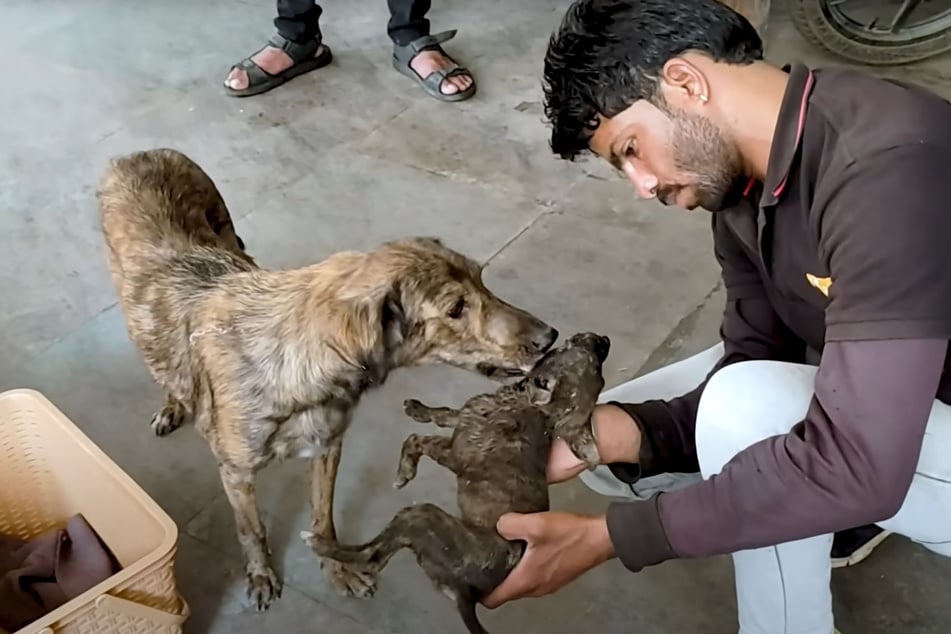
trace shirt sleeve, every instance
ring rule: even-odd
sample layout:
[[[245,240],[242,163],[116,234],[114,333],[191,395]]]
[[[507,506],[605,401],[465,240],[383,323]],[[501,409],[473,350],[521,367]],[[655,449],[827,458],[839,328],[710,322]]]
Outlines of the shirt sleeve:
[[[701,384],[682,396],[668,400],[653,400],[637,403],[612,402],[626,411],[640,428],[642,441],[638,464],[619,463],[608,465],[616,477],[627,483],[635,483],[639,478],[667,472],[695,472],[699,469],[694,438],[695,420],[701,394],[710,376],[722,367],[744,360],[777,360],[800,361],[804,358],[804,347],[788,330],[775,313],[766,293],[758,268],[750,258],[720,213],[713,213],[712,218],[715,257],[721,269],[726,295],[726,303],[719,336],[724,345],[724,354]]]
[[[738,453],[720,473],[690,487],[658,495],[652,502],[615,503],[608,510],[608,527],[621,562],[633,571],[672,557],[699,557],[730,553],[841,530],[886,519],[898,511],[911,484],[925,430],[943,372],[951,330],[951,272],[944,250],[951,223],[945,207],[951,198],[951,180],[941,173],[949,163],[947,152],[922,145],[890,150],[856,164],[820,217],[823,238],[820,245],[830,264],[831,282],[826,342],[807,415],[787,433],[767,438]]]

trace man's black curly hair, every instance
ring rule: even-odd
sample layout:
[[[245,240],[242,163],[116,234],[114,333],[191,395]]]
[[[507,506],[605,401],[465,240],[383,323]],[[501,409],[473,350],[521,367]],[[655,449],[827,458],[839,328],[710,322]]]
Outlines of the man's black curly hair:
[[[702,52],[719,62],[747,64],[763,57],[762,40],[747,19],[716,0],[576,0],[570,7],[559,28],[550,39],[544,66],[545,115],[553,127],[550,143],[553,152],[570,161],[589,149],[589,141],[600,117],[613,117],[642,98],[660,107],[659,78],[666,62],[687,51]]]

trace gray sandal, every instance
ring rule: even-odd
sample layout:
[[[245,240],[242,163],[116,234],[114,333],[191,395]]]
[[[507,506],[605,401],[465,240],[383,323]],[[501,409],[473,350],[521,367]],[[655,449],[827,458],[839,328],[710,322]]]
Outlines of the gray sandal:
[[[331,49],[322,43],[320,39],[315,39],[305,44],[298,44],[287,39],[276,33],[268,42],[268,46],[283,50],[293,61],[293,65],[279,74],[270,74],[255,63],[252,58],[267,47],[260,49],[231,68],[244,70],[248,76],[248,85],[245,89],[237,90],[225,85],[225,94],[235,97],[243,97],[261,94],[281,85],[293,78],[305,73],[325,66],[332,61]]]
[[[404,46],[394,46],[393,61],[394,68],[402,74],[413,79],[431,96],[440,101],[457,102],[470,98],[476,91],[476,84],[474,78],[469,70],[455,62],[439,45],[457,35],[456,29],[432,35],[423,36]],[[421,52],[427,50],[437,50],[452,62],[451,66],[434,71],[424,78],[411,67],[412,60]],[[472,77],[473,82],[468,89],[451,94],[444,93],[441,89],[444,80],[451,77],[460,75]]]

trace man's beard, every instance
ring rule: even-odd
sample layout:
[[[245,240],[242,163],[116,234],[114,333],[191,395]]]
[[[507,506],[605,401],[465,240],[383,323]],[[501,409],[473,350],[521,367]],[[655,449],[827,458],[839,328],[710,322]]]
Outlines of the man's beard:
[[[718,128],[706,118],[688,113],[681,112],[670,115],[673,122],[672,145],[675,169],[686,179],[692,189],[699,206],[710,211],[716,211],[733,206],[741,199],[744,188],[742,162],[737,147],[725,138]]]

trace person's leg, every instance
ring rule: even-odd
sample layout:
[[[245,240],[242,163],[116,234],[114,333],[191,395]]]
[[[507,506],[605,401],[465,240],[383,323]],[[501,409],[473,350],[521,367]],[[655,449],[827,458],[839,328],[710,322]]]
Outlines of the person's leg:
[[[430,22],[426,17],[431,7],[431,0],[388,0],[387,2],[390,13],[390,18],[387,25],[387,33],[395,45],[404,46],[419,38],[430,34]]]
[[[277,0],[277,17],[273,20],[277,32],[264,47],[232,67],[225,81],[225,93],[234,96],[249,96],[266,92],[296,76],[327,65],[333,58],[329,48],[323,44],[319,24],[322,8],[313,0]]]
[[[933,407],[912,485],[901,507],[894,517],[879,523],[882,528],[904,536],[938,554],[951,557],[951,461],[947,460],[951,452],[951,407],[937,401]]]
[[[817,367],[764,361],[755,361],[728,366],[711,378],[702,396],[698,412],[696,439],[701,470],[705,478],[717,473],[741,450],[768,437],[785,433],[805,416],[813,395]],[[740,634],[830,634],[833,630],[830,550],[833,535],[824,535],[780,545],[740,552],[734,555]],[[904,506],[894,518],[882,523],[882,527],[907,536],[938,552],[951,553],[951,471],[942,459],[951,449],[951,408],[936,402],[926,436],[918,471]]]
[[[285,38],[299,44],[303,44],[313,39],[320,39],[319,20],[322,14],[322,8],[313,0],[277,0],[277,16],[273,22],[278,33]]]
[[[690,391],[701,384],[723,354],[723,344],[719,343],[697,354],[621,384],[604,392],[598,402],[604,403],[612,401],[636,403],[648,400],[673,398]],[[600,466],[593,470],[581,472],[580,478],[588,487],[601,495],[625,499],[645,499],[659,492],[685,486],[700,479],[700,474],[664,474],[642,479],[634,487],[616,478],[607,466]]]
[[[475,89],[474,80],[470,71],[460,66],[439,46],[456,34],[452,31],[430,35],[430,23],[426,16],[431,6],[431,0],[388,0],[390,16],[387,26],[387,32],[394,45],[394,65],[400,72],[413,78],[433,96],[450,100],[459,100],[470,97]]]

